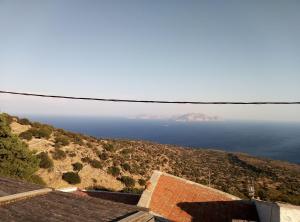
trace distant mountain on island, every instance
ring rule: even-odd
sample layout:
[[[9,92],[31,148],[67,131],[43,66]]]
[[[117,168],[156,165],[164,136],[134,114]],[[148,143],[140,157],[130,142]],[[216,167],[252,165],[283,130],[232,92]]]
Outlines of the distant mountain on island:
[[[217,116],[211,116],[201,113],[186,113],[188,114],[176,115],[172,116],[154,115],[140,115],[133,118],[136,119],[155,120],[166,120],[182,122],[194,122],[213,121],[217,121],[221,119]]]
[[[174,118],[175,121],[186,122],[194,122],[211,121],[215,121],[220,120],[219,117],[215,116],[209,116],[205,114],[199,113],[188,113],[190,114],[185,114]]]

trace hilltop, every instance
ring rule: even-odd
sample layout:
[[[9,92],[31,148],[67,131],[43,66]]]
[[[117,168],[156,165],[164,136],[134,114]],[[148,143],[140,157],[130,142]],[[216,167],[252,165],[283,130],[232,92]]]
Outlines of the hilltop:
[[[291,163],[260,158],[240,153],[231,153],[222,151],[205,149],[193,149],[144,141],[103,139],[70,132],[44,124],[2,114],[5,118],[12,134],[17,136],[25,144],[24,149],[29,149],[39,161],[38,168],[34,174],[40,178],[49,186],[56,188],[66,187],[72,185],[82,188],[104,189],[108,190],[138,192],[143,189],[153,170],[159,170],[203,184],[209,184],[209,173],[211,186],[242,198],[248,198],[248,187],[252,180],[255,187],[256,195],[265,200],[289,202],[300,205],[300,165]]]

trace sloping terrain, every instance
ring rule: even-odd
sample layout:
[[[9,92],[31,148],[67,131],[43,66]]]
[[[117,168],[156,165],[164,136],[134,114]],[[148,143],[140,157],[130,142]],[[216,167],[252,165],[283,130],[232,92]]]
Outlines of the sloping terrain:
[[[216,150],[184,148],[170,145],[165,145],[144,141],[99,139],[84,135],[73,133],[44,124],[31,122],[26,119],[20,119],[16,117],[10,117],[10,126],[13,133],[19,136],[40,159],[40,169],[36,172],[49,186],[59,188],[74,185],[78,187],[138,192],[142,189],[154,170],[159,170],[203,184],[209,184],[213,187],[243,198],[248,198],[248,187],[253,183],[255,190],[255,195],[265,200],[282,201],[300,205],[300,165],[286,162],[254,157],[245,154],[224,152]]]

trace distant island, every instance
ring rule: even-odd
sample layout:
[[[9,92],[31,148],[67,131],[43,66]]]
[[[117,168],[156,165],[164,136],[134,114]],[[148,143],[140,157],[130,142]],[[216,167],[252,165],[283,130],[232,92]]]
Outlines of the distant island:
[[[141,115],[134,117],[132,117],[132,119],[136,119],[155,120],[165,120],[183,122],[200,122],[213,121],[217,121],[222,120],[217,116],[211,116],[201,113],[188,113],[186,114],[169,116],[155,115]]]
[[[175,121],[186,122],[195,122],[212,121],[217,121],[221,119],[217,116],[209,116],[205,114],[199,113],[188,113],[190,114],[186,114],[178,116],[174,118]]]

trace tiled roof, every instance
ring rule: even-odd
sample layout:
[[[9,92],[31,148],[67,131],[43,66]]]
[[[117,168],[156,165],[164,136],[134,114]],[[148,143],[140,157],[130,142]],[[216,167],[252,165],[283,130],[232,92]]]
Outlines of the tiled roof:
[[[142,210],[141,208],[131,205],[123,204],[97,198],[79,196],[74,194],[48,190],[48,192],[37,195],[32,195],[21,199],[17,199],[13,201],[0,203],[0,221],[2,222],[15,221],[13,222],[36,221],[42,222],[45,221],[49,222],[64,221],[76,222],[79,221],[91,222],[98,221],[115,221],[126,217]],[[1,178],[0,183],[0,190],[7,194],[7,196],[2,195],[2,200],[12,194],[32,190],[35,188],[39,189],[42,187],[14,180]]]
[[[239,198],[215,189],[180,178],[164,173],[157,171],[155,171],[151,178],[150,183],[144,192],[137,206],[148,207],[150,211],[158,215],[173,221],[227,221],[227,219],[257,219],[255,207],[251,202],[240,201]]]

